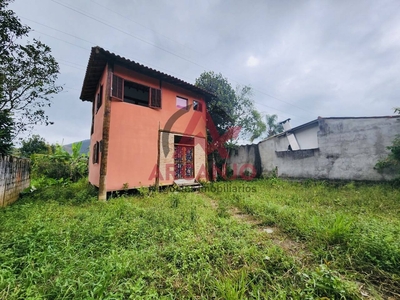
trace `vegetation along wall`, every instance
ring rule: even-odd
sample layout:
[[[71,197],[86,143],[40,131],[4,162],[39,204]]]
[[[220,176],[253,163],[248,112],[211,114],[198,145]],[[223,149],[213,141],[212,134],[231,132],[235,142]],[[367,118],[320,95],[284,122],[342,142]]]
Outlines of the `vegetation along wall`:
[[[19,193],[30,185],[30,161],[27,159],[23,159],[10,156],[4,156],[0,155],[0,207],[6,206],[16,201],[19,197]]]

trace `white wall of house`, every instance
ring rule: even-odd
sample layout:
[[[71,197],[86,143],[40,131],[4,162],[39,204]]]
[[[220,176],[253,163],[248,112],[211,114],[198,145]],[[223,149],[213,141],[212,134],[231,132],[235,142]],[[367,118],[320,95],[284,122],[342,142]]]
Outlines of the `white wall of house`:
[[[318,148],[318,134],[319,128],[318,124],[317,124],[295,131],[295,134],[296,138],[301,150]]]

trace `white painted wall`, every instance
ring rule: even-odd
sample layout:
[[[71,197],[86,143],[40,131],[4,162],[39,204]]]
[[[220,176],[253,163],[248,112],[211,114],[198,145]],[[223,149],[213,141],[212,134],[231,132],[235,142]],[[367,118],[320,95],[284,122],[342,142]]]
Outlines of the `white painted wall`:
[[[295,131],[294,133],[301,150],[310,149],[314,149],[318,148],[318,134],[319,128],[318,124],[315,124],[315,125]]]

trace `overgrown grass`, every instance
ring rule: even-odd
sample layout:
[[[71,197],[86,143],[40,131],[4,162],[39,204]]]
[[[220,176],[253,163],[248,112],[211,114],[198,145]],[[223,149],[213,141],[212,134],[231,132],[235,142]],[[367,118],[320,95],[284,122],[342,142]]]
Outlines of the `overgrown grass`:
[[[331,269],[337,270],[343,276],[369,284],[374,284],[381,292],[391,296],[400,297],[400,190],[389,184],[359,184],[353,183],[341,184],[318,181],[292,182],[272,178],[267,180],[259,180],[251,182],[223,182],[214,184],[214,192],[209,188],[207,195],[236,207],[262,221],[264,225],[276,226],[294,240],[304,243],[312,254],[312,263],[329,265]],[[230,186],[239,186],[243,184],[257,192],[244,193],[227,192]]]
[[[105,203],[95,201],[93,190],[83,181],[40,188],[26,195],[14,205],[0,210],[0,299],[134,299],[139,298],[290,299],[319,299],[324,296],[333,299],[361,299],[359,281],[373,282],[364,272],[375,272],[377,279],[398,280],[399,194],[398,190],[386,190],[384,186],[361,187],[349,186],[337,189],[326,185],[311,182],[306,185],[275,180],[264,180],[252,182],[235,182],[231,185],[244,185],[256,188],[258,192],[206,192],[207,196],[217,199],[220,204],[217,209],[213,208],[208,197],[200,193],[154,193],[149,196],[145,192],[135,197],[120,197]],[[314,255],[310,262],[303,263],[276,243],[266,234],[253,226],[230,217],[228,208],[233,205],[259,218],[266,224],[278,226],[294,239],[304,241]],[[370,294],[379,299],[371,287]]]

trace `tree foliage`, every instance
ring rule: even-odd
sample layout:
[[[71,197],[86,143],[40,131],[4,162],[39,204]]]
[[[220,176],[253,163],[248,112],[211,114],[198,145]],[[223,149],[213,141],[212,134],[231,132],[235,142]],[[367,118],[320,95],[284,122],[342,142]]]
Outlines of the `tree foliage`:
[[[375,166],[375,167],[379,172],[383,172],[388,169],[395,170],[399,170],[400,168],[400,135],[397,135],[395,139],[393,140],[392,145],[387,147],[387,149],[391,152],[385,158],[380,160]]]
[[[13,142],[12,144],[13,130],[13,121],[10,115],[5,111],[0,111],[0,154],[7,155],[11,153]]]
[[[221,73],[217,74],[211,71],[209,72],[203,72],[196,80],[195,85],[212,93],[216,96],[216,97],[207,102],[207,109],[211,116],[213,121],[215,124],[220,135],[222,135],[227,132],[229,128],[236,127],[241,127],[240,137],[252,141],[260,136],[265,130],[265,124],[262,120],[261,114],[255,109],[254,103],[252,100],[252,89],[248,86],[237,86],[236,91]]]
[[[12,10],[6,9],[12,0],[0,0],[0,81],[1,85],[0,92],[0,110],[4,111],[12,117],[13,121],[13,134],[17,135],[22,132],[30,129],[37,124],[42,124],[47,125],[52,124],[45,112],[43,108],[51,106],[51,97],[62,90],[61,86],[56,85],[56,81],[59,73],[59,66],[54,57],[52,56],[50,47],[39,41],[34,39],[33,42],[21,43],[22,39],[26,37],[30,31],[30,27],[22,25],[19,19]]]
[[[72,154],[68,153],[61,145],[56,145],[54,153],[44,154],[34,154],[32,157],[32,173],[34,178],[41,178],[41,177],[59,180],[76,181],[87,176],[88,174],[88,155],[80,153],[82,142],[72,144]]]
[[[278,116],[275,114],[271,114],[273,115],[266,115],[266,123],[267,137],[269,137],[280,133],[284,131],[282,124],[277,123]]]
[[[391,146],[386,147],[390,151],[388,155],[384,158],[378,161],[375,166],[375,169],[379,171],[379,172],[383,172],[386,170],[395,170],[399,171],[400,169],[400,134],[398,134],[393,141]],[[394,113],[400,114],[400,107],[394,109]]]
[[[38,135],[33,135],[33,136],[27,139],[22,141],[22,145],[20,149],[20,155],[24,157],[28,158],[33,154],[47,154],[49,151],[49,147],[52,147],[51,146],[47,144],[46,140]]]

